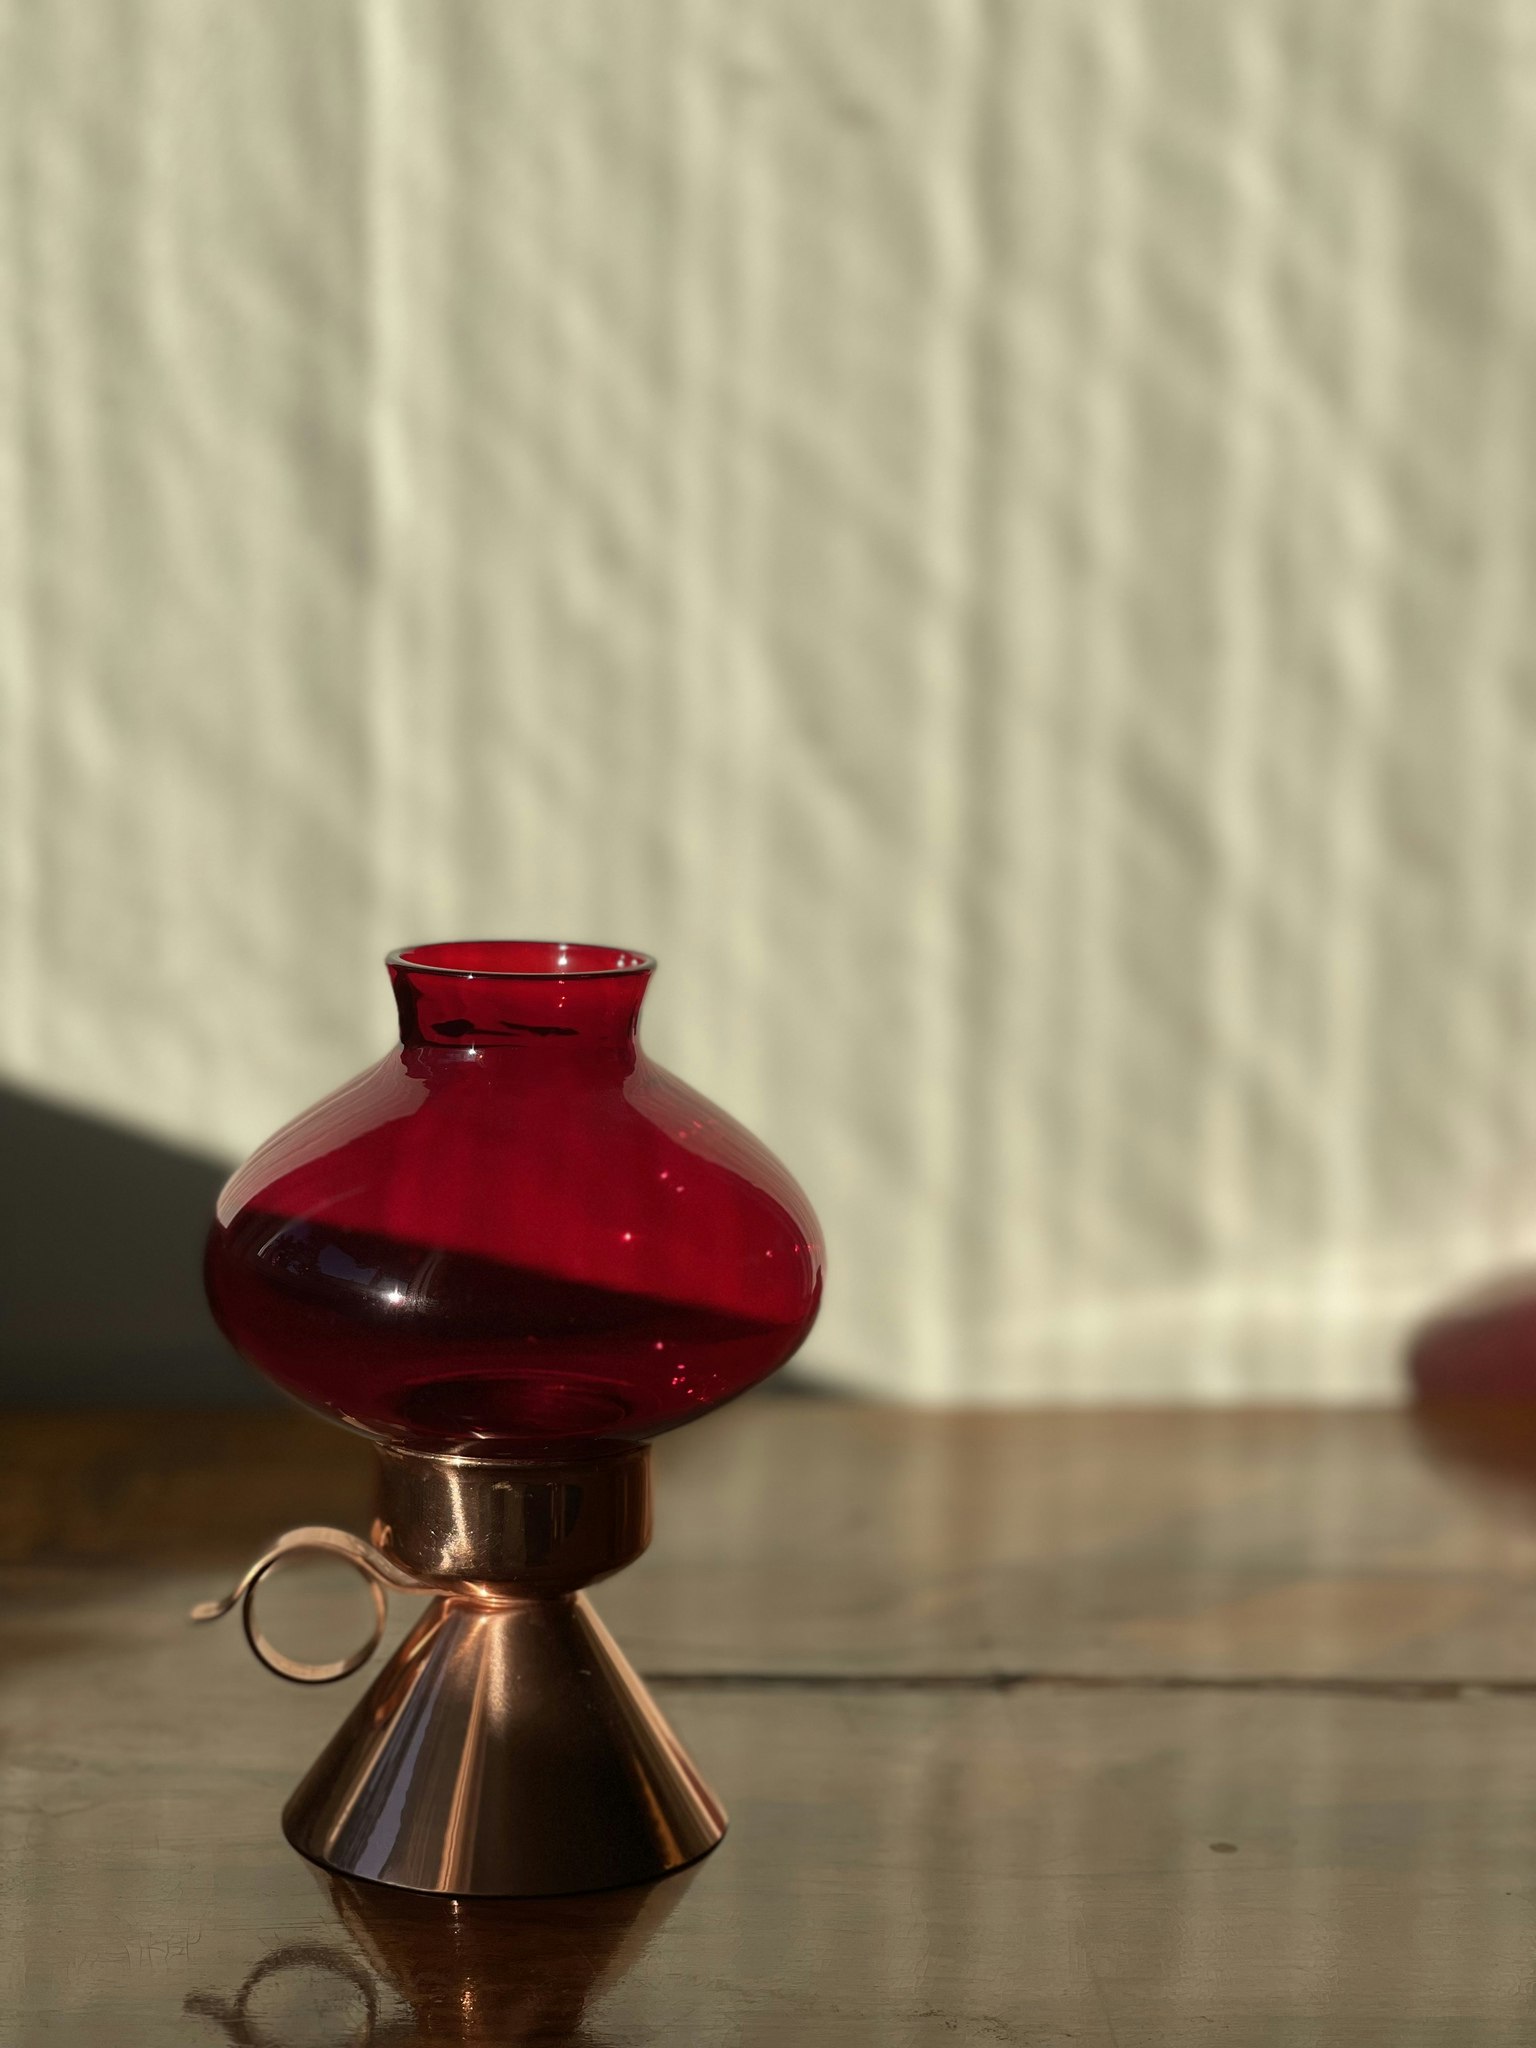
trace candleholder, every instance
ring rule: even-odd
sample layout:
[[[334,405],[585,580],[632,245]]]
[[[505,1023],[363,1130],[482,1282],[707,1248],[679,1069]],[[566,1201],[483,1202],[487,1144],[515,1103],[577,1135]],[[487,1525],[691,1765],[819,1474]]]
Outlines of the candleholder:
[[[288,1801],[282,1826],[300,1852],[341,1875],[449,1894],[540,1895],[646,1882],[692,1862],[721,1839],[726,1817],[583,1593],[642,1554],[651,1531],[649,1441],[745,1391],[791,1357],[813,1324],[823,1285],[820,1231],[804,1194],[756,1139],[640,1051],[637,1018],[654,962],[644,954],[546,942],[484,941],[411,947],[388,958],[402,1029],[397,1049],[261,1146],[222,1191],[208,1243],[205,1280],[215,1317],[241,1353],[289,1392],[377,1442],[380,1492],[370,1539],[318,1526],[289,1531],[198,1621],[241,1607],[250,1646],[269,1668],[294,1682],[331,1682],[361,1668],[383,1635],[388,1590],[431,1595],[431,1604]],[[374,1601],[374,1632],[361,1649],[327,1664],[301,1664],[266,1641],[254,1605],[267,1572],[301,1554],[337,1556],[364,1574]]]

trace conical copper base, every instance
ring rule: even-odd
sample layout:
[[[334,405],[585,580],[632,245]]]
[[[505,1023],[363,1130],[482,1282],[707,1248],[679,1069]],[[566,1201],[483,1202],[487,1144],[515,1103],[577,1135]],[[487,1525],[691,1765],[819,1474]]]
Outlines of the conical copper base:
[[[537,1465],[383,1447],[372,1544],[349,1532],[310,1525],[287,1532],[247,1569],[229,1595],[193,1609],[193,1620],[213,1622],[239,1604],[251,1648],[270,1669],[297,1683],[329,1683],[359,1669],[383,1637],[386,1589],[437,1597],[297,1789],[283,1814],[286,1836],[307,1857],[338,1874],[418,1891],[468,1896],[539,1896],[643,1884],[678,1870],[717,1845],[726,1819],[642,1685],[578,1590],[638,1558],[650,1538],[649,1458],[644,1446],[574,1465]],[[375,1631],[361,1648],[328,1663],[304,1664],[275,1649],[258,1625],[253,1602],[268,1572],[298,1557],[339,1557],[365,1576],[375,1603]]]
[[[642,1883],[681,1868],[714,1847],[725,1832],[726,1818],[634,1672],[582,1595],[489,1600],[437,1598],[292,1795],[282,1821],[289,1842],[313,1861],[348,1876],[421,1891],[469,1895],[547,1895]]]

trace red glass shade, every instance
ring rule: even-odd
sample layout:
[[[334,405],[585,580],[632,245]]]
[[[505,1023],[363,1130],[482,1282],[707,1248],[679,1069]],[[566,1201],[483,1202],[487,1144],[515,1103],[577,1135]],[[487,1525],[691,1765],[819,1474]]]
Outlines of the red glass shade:
[[[592,946],[496,941],[417,946],[389,956],[403,1042],[382,1060],[264,1143],[223,1189],[207,1248],[206,1283],[215,1318],[239,1351],[291,1393],[372,1435],[423,1449],[513,1458],[579,1458],[647,1439],[738,1395],[786,1361],[803,1341],[817,1315],[822,1285],[821,1233],[805,1196],[768,1151],[721,1111],[646,1058],[637,1041],[638,1012],[655,963],[645,956]]]

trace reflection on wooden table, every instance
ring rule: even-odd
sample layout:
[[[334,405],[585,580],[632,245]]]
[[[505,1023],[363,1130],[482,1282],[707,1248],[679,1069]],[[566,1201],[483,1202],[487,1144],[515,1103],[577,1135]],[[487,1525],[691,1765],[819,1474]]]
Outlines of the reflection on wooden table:
[[[421,2039],[488,2044],[532,2040],[586,2042],[597,2048],[600,2037],[580,2025],[589,2000],[600,1985],[612,1986],[657,1937],[665,1920],[685,1895],[694,1872],[686,1870],[671,1881],[604,1894],[599,1900],[455,1901],[350,1881],[316,1869],[310,1874],[337,1918],[336,1939],[290,1942],[272,1947],[256,1961],[232,1996],[189,1992],[184,2010],[214,2021],[234,2048],[283,2048],[297,2028],[325,2028],[324,2038],[388,2048]]]
[[[1524,2044],[1536,2028],[1530,1875],[1536,1861],[1536,1472],[1536,1431],[1506,1417],[1367,1414],[924,1416],[782,1400],[750,1403],[668,1447],[656,1551],[602,1597],[669,1714],[732,1806],[732,1834],[690,1877],[637,1893],[466,1906],[333,1882],[286,1850],[275,1824],[284,1795],[351,1693],[285,1688],[254,1669],[240,1641],[196,1634],[181,1617],[243,1551],[292,1519],[361,1521],[366,1460],[300,1418],[16,1421],[0,1453],[0,1702],[7,1734],[0,1819],[0,2039],[9,2044],[234,2043],[305,2048],[427,2040],[674,2044],[1054,2042],[1264,2048]],[[292,1624],[346,1632],[351,1593],[318,1583]]]

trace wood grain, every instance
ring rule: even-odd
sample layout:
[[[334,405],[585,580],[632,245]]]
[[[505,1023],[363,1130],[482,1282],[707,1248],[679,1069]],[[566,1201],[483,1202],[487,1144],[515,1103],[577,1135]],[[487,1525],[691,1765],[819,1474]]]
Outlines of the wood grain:
[[[1264,1411],[935,1414],[824,1401],[753,1398],[657,1445],[657,1536],[650,1555],[601,1590],[602,1612],[646,1670],[695,1674],[1208,1676],[1536,1682],[1536,1432],[1519,1416],[1492,1410],[1461,1424],[1390,1412]],[[312,1520],[367,1526],[372,1455],[363,1441],[297,1413],[254,1416],[24,1417],[0,1423],[0,1560],[53,1565],[151,1563],[185,1568],[200,1598],[283,1527]]]
[[[183,1607],[274,1519],[342,1510],[361,1482],[351,1447],[284,1422],[192,1423],[181,1434],[99,1418],[8,1429],[0,1474],[11,1534],[0,1615],[0,2042],[19,2048],[232,2044],[295,2048],[449,2040],[873,2048],[1005,2042],[1144,2048],[1514,2048],[1536,2029],[1528,1921],[1536,1853],[1536,1699],[1480,1690],[1457,1645],[1488,1653],[1530,1543],[1518,1429],[1427,1441],[1391,1416],[916,1417],[786,1402],[752,1406],[717,1426],[716,1459],[668,1456],[656,1569],[676,1609],[638,1590],[633,1605],[674,1661],[658,1694],[733,1810],[726,1844],[683,1881],[594,1899],[463,1907],[335,1884],[288,1852],[275,1824],[283,1798],[359,1686],[287,1688],[256,1670],[235,1627],[191,1631]],[[989,1676],[978,1608],[948,1597],[978,1571],[1005,1582],[1010,1569],[1075,1657],[1105,1629],[1098,1669]],[[352,1624],[351,1594],[317,1578],[285,1619],[336,1637]],[[72,1427],[82,1470],[99,1476],[77,1526],[44,1499],[42,1474],[67,1488]],[[716,1569],[750,1597],[730,1616],[717,1584],[690,1661],[687,1586]],[[1482,1638],[1449,1603],[1415,1619],[1416,1588],[1475,1590]],[[136,1538],[111,1566],[88,1561],[131,1507]],[[1103,1559],[1098,1615],[1069,1611],[1091,1557]],[[1383,1675],[1384,1644],[1431,1671],[1416,1687]],[[790,1576],[815,1652],[797,1646],[777,1573]],[[975,1453],[971,1488],[946,1491],[960,1445]],[[843,1488],[829,1486],[828,1441],[850,1460]],[[938,1491],[954,1514],[900,1519]],[[1007,1654],[1032,1642],[1021,1612]],[[705,1508],[724,1532],[711,1560]]]
[[[150,1577],[127,1599],[116,1586],[62,1614],[34,1613],[25,1665],[11,1666],[1,1981],[12,2042],[346,2042],[371,2004],[377,2041],[563,2039],[604,2043],[1119,2041],[1514,2043],[1530,2023],[1529,1874],[1536,1857],[1536,1754],[1529,1701],[1379,1699],[1123,1689],[662,1688],[663,1701],[734,1810],[728,1842],[684,1884],[591,1900],[460,1909],[334,1885],[290,1854],[276,1831],[281,1799],[341,1708],[340,1696],[288,1689],[254,1671],[236,1632],[195,1636],[181,1625],[166,1582]]]

